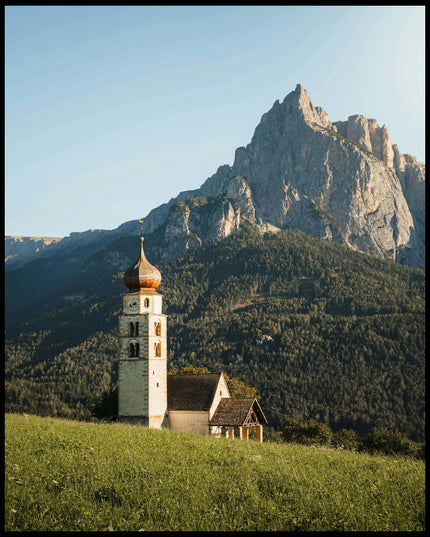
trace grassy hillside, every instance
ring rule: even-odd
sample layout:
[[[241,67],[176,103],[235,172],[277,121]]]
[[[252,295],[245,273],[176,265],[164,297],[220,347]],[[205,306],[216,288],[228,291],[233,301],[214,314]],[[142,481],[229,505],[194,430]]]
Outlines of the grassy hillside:
[[[156,233],[145,238],[145,251],[149,260],[161,270],[163,280],[159,290],[164,295],[163,310],[168,316],[168,369],[179,369],[185,366],[205,366],[211,371],[222,370],[256,388],[270,425],[279,430],[288,418],[323,421],[334,430],[350,428],[363,435],[375,426],[397,429],[420,443],[424,440],[425,272],[357,252],[341,244],[317,239],[293,230],[261,236],[250,224],[237,233],[222,241],[212,243],[177,260],[161,263],[151,253],[158,240]],[[30,308],[17,316],[7,309],[6,358],[6,411],[75,418],[89,418],[92,404],[117,380],[117,318],[121,310],[121,294],[126,291],[118,263],[125,260],[131,263],[138,257],[138,239],[129,237],[118,239],[88,259],[60,283],[58,277],[37,311]],[[12,271],[8,273],[9,301],[14,293],[23,297],[33,280]]]
[[[383,457],[295,445],[282,445],[206,437],[165,430],[160,431],[117,424],[105,425],[23,415],[7,414],[6,418],[5,439],[6,450],[5,531],[172,531],[307,530],[424,531],[424,462]]]

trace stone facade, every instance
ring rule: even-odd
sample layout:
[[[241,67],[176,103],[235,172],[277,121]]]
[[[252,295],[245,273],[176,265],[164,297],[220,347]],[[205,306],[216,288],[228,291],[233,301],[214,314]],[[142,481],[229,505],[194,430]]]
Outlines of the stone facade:
[[[124,294],[124,312],[119,318],[119,372],[118,408],[120,419],[124,421],[139,421],[152,427],[161,428],[166,419],[167,403],[167,321],[166,316],[161,313],[162,303],[162,297],[157,293],[145,293],[139,292]],[[130,310],[129,305],[135,299],[139,304]],[[135,313],[136,308],[139,313]]]

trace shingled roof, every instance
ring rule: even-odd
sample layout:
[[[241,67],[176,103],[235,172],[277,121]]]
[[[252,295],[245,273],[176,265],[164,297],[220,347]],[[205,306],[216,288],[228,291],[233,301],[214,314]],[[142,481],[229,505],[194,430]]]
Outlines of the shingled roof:
[[[221,426],[236,427],[254,424],[267,424],[267,420],[256,398],[222,398],[210,422],[210,426]]]
[[[168,406],[168,410],[201,411],[208,411],[212,404],[220,378],[223,373],[208,373],[206,374],[182,374],[168,375],[167,380]]]

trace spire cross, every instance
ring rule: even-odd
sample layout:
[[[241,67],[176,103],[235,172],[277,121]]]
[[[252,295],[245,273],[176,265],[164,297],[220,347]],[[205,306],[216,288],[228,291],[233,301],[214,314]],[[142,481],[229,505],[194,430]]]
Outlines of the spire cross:
[[[139,222],[141,230],[141,241],[143,241],[143,219],[140,219]]]

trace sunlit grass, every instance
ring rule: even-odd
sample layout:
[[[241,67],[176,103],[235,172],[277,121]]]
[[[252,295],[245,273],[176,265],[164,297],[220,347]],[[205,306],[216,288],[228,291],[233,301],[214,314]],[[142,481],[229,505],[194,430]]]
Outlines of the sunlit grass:
[[[118,424],[107,425],[21,415],[6,415],[5,442],[5,530],[33,531],[178,530],[186,531],[291,530],[424,530],[424,462],[420,461],[382,457],[328,449],[213,438],[165,430],[160,431]]]

